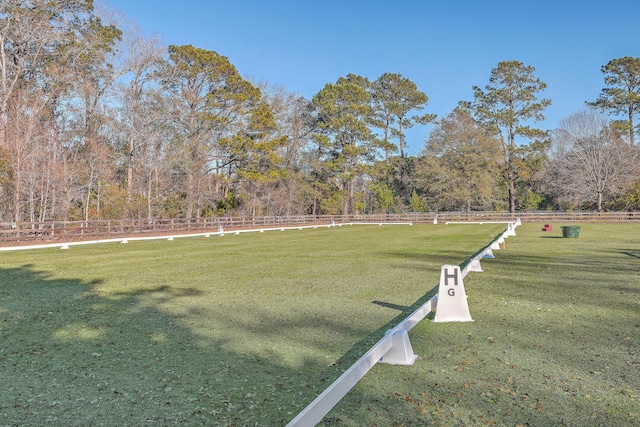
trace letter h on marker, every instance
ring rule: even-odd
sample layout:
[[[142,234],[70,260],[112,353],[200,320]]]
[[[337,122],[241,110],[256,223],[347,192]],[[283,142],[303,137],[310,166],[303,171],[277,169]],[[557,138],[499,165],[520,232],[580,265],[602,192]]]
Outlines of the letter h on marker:
[[[458,276],[457,271],[454,267],[452,274],[449,274],[449,269],[445,267],[444,269],[444,273],[445,285],[448,286],[449,284],[449,279],[454,279],[454,283],[453,284],[454,286],[458,286]]]

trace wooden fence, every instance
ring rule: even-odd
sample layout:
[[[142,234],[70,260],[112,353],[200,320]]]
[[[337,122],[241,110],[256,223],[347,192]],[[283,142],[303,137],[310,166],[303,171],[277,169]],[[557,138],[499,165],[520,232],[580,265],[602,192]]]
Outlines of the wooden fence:
[[[455,212],[365,215],[283,216],[245,217],[216,217],[192,219],[159,219],[151,221],[111,220],[77,221],[54,221],[34,223],[28,222],[10,222],[0,223],[0,244],[11,244],[27,242],[45,242],[85,240],[108,237],[118,237],[148,235],[168,235],[176,233],[194,233],[210,231],[217,231],[221,226],[226,230],[234,230],[259,227],[265,228],[304,225],[321,225],[335,223],[364,222],[378,223],[391,222],[431,223],[460,222],[509,222],[520,218],[522,222],[539,222],[543,223],[560,222],[640,222],[640,211],[628,212],[567,212],[543,211],[541,212],[519,212],[515,214],[495,212]]]

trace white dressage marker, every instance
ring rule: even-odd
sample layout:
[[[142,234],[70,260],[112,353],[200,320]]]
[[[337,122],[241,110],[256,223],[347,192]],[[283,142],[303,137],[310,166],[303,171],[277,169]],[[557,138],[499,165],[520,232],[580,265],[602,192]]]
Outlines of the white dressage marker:
[[[434,322],[464,322],[473,321],[470,314],[465,290],[461,273],[459,266],[445,265],[441,269],[441,273],[438,294],[438,301],[435,312]]]

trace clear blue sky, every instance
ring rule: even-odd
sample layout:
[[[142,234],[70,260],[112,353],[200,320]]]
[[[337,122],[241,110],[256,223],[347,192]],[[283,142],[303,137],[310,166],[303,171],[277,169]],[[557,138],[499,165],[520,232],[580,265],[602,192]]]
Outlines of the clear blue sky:
[[[123,12],[138,24],[145,34],[159,34],[164,44],[188,44],[217,52],[227,57],[244,77],[280,85],[309,99],[327,84],[351,72],[373,80],[385,72],[399,73],[415,82],[430,98],[426,111],[442,117],[450,113],[460,100],[472,100],[472,86],[485,87],[491,71],[500,61],[517,60],[535,67],[537,76],[548,85],[542,95],[553,102],[545,112],[546,120],[536,125],[544,129],[554,129],[562,119],[585,108],[585,101],[594,100],[605,85],[601,69],[609,60],[626,56],[640,57],[640,0],[394,0],[297,0],[106,0],[110,6]],[[430,127],[421,127],[408,133],[409,154],[417,154],[423,146]]]

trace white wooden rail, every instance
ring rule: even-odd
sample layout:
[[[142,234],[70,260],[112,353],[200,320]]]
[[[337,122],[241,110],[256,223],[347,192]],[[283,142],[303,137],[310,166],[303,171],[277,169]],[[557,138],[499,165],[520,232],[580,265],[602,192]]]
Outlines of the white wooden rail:
[[[407,333],[431,312],[436,309],[438,298],[437,293],[411,314],[390,330],[359,359],[294,418],[286,427],[311,427],[321,422],[323,417],[339,402],[376,363],[381,362],[396,364],[412,364],[414,359],[410,360],[402,360],[408,348],[408,353],[412,353]],[[222,236],[226,235],[221,225],[218,232],[191,234],[182,234],[170,236],[153,236],[122,238],[63,243],[59,243],[8,247],[0,247],[0,251],[9,251],[57,247],[61,249],[67,249],[71,246],[104,243],[126,243],[130,241],[151,240],[172,240],[176,237],[195,237],[200,236],[209,237],[213,235]],[[501,248],[505,238],[515,235],[515,229],[520,223],[519,219],[515,223],[509,222],[506,230],[489,244],[475,254],[461,271],[463,279],[470,271],[481,271],[480,260],[486,257],[493,258],[493,250]],[[339,224],[333,223],[326,225],[305,225],[301,226],[236,230],[229,232],[234,234],[295,229],[329,227],[348,225],[365,224],[357,222]],[[382,222],[378,225],[412,225],[411,222],[386,223]]]
[[[312,427],[321,422],[323,418],[357,383],[376,363],[383,361],[388,354],[394,351],[394,346],[401,346],[405,343],[400,341],[400,337],[408,339],[406,334],[432,311],[436,309],[438,294],[436,294],[396,326],[390,330],[357,361],[319,395],[292,420],[288,423],[286,427]],[[519,219],[516,223],[509,223],[505,231],[473,256],[461,272],[464,278],[470,271],[482,271],[479,261],[486,257],[493,258],[493,249],[499,249],[505,238],[515,235],[515,229],[520,223]],[[395,348],[400,352],[402,349]]]
[[[362,377],[392,349],[394,336],[407,331],[417,324],[434,309],[437,301],[437,294],[394,328],[386,333],[384,337],[375,344],[357,361],[316,398],[286,426],[291,427],[315,426],[353,387]]]
[[[174,240],[174,238],[195,237],[225,236],[225,232],[222,226],[219,226],[217,232],[208,232],[179,234],[156,236],[132,237],[103,239],[74,241],[70,242],[39,244],[0,247],[0,252],[7,251],[13,251],[35,249],[53,248],[68,249],[73,246],[108,243],[128,243],[132,241],[161,240]],[[226,232],[226,234],[236,234],[256,232],[294,230],[325,228],[337,227],[353,225],[374,225],[371,223],[365,223],[355,222],[353,223],[336,223],[317,225],[306,225],[282,227],[275,227],[244,229],[238,229]],[[409,222],[398,222],[396,223],[379,223],[379,225],[414,225]]]

